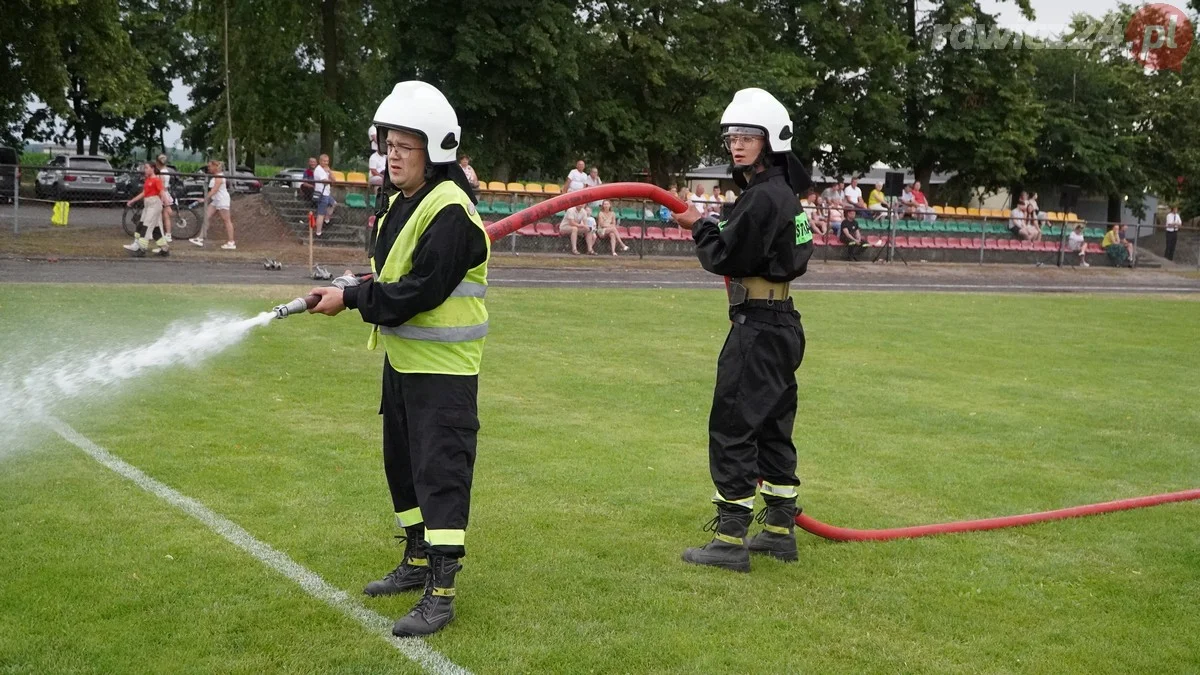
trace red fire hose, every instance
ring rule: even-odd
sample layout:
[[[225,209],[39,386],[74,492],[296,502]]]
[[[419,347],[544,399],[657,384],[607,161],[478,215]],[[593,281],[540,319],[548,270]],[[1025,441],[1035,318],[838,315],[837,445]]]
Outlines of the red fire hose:
[[[1013,527],[1048,521],[1088,516],[1153,506],[1174,502],[1200,500],[1200,488],[1171,493],[1126,499],[1029,514],[936,524],[885,529],[861,530],[828,525],[801,513],[795,519],[796,525],[814,535],[836,541],[880,541]],[[490,238],[495,241],[514,232],[523,227],[571,207],[606,199],[647,199],[667,207],[677,214],[687,210],[688,206],[675,195],[657,186],[641,183],[614,183],[572,192],[538,203],[489,225],[486,229]]]
[[[533,205],[493,223],[485,229],[493,242],[515,232],[520,228],[575,206],[607,199],[646,199],[665,206],[675,213],[682,213],[689,207],[675,195],[666,190],[650,184],[642,183],[613,183],[566,193]]]

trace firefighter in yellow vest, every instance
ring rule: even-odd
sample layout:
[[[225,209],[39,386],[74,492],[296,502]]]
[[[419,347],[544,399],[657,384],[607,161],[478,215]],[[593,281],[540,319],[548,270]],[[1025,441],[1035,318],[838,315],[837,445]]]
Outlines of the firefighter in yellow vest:
[[[386,153],[388,186],[394,191],[379,218],[371,260],[374,278],[354,287],[313,289],[323,297],[311,312],[334,315],[345,309],[357,309],[365,322],[373,325],[367,346],[384,348],[382,399],[384,466],[397,522],[405,531],[405,548],[400,565],[381,579],[367,585],[364,592],[375,597],[423,588],[424,595],[410,613],[395,622],[392,633],[401,637],[433,634],[454,619],[455,577],[461,566],[476,451],[478,375],[489,318],[484,304],[490,243],[465,176],[455,160],[462,133],[454,110],[440,90],[422,81],[400,82],[378,108],[374,119],[381,153]]]

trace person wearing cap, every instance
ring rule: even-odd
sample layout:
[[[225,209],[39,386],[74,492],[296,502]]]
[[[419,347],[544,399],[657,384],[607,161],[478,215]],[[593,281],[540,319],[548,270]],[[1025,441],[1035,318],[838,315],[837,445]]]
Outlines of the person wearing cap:
[[[420,81],[399,82],[379,106],[374,118],[387,159],[388,203],[379,217],[370,264],[375,277],[354,285],[312,289],[322,300],[310,311],[334,316],[345,309],[357,310],[365,322],[373,325],[367,347],[384,346],[382,401],[384,469],[398,526],[404,527],[405,548],[399,565],[381,579],[368,584],[363,591],[372,597],[423,589],[423,596],[408,614],[395,622],[392,633],[402,637],[428,635],[441,629],[455,617],[456,575],[462,569],[479,423],[477,409],[478,377],[488,322],[485,298],[490,242],[456,157],[462,133],[454,109],[439,89]]]
[[[804,357],[805,343],[803,329],[791,295],[790,282],[805,273],[814,247],[809,221],[797,198],[811,187],[811,176],[791,152],[793,126],[787,111],[775,97],[760,88],[739,90],[720,118],[726,150],[731,154],[734,180],[743,191],[723,220],[714,215],[704,216],[693,206],[675,217],[682,227],[691,230],[702,268],[728,278],[730,330],[719,357],[709,424],[709,469],[715,488],[716,517],[705,527],[716,534],[708,544],[683,552],[684,562],[749,573],[751,552],[767,554],[784,561],[798,560],[794,526],[797,510],[797,457],[791,434],[798,403],[795,373]],[[747,539],[757,490],[764,496],[763,531]]]

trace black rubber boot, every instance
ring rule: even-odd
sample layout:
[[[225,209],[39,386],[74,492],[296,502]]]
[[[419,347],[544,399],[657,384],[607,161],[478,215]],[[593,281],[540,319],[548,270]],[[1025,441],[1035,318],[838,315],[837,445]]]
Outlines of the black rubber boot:
[[[689,548],[683,553],[682,558],[687,563],[710,566],[746,573],[750,572],[750,556],[744,540],[753,514],[751,510],[727,504],[718,504],[718,515],[704,527],[705,531],[715,531],[714,539],[703,547]]]
[[[429,576],[429,563],[424,551],[424,526],[414,526],[405,528],[406,535],[398,538],[407,540],[401,564],[383,578],[369,583],[364,589],[364,593],[370,596],[382,596],[391,595],[424,587]]]
[[[797,543],[794,531],[797,510],[795,498],[784,498],[765,496],[766,508],[758,514],[757,521],[763,525],[763,531],[750,538],[747,543],[747,547],[751,553],[767,554],[786,562],[794,562],[798,560]]]
[[[454,619],[455,577],[462,566],[457,559],[435,554],[429,554],[429,563],[431,572],[426,583],[424,595],[409,613],[395,622],[392,631],[396,637],[416,637],[429,635],[435,633]]]

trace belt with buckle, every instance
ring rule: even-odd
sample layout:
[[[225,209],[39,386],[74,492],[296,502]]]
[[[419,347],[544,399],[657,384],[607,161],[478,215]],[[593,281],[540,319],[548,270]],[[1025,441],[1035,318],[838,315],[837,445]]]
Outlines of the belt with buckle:
[[[739,305],[749,300],[784,301],[790,297],[790,282],[772,282],[760,277],[730,278],[729,299],[729,305]]]

